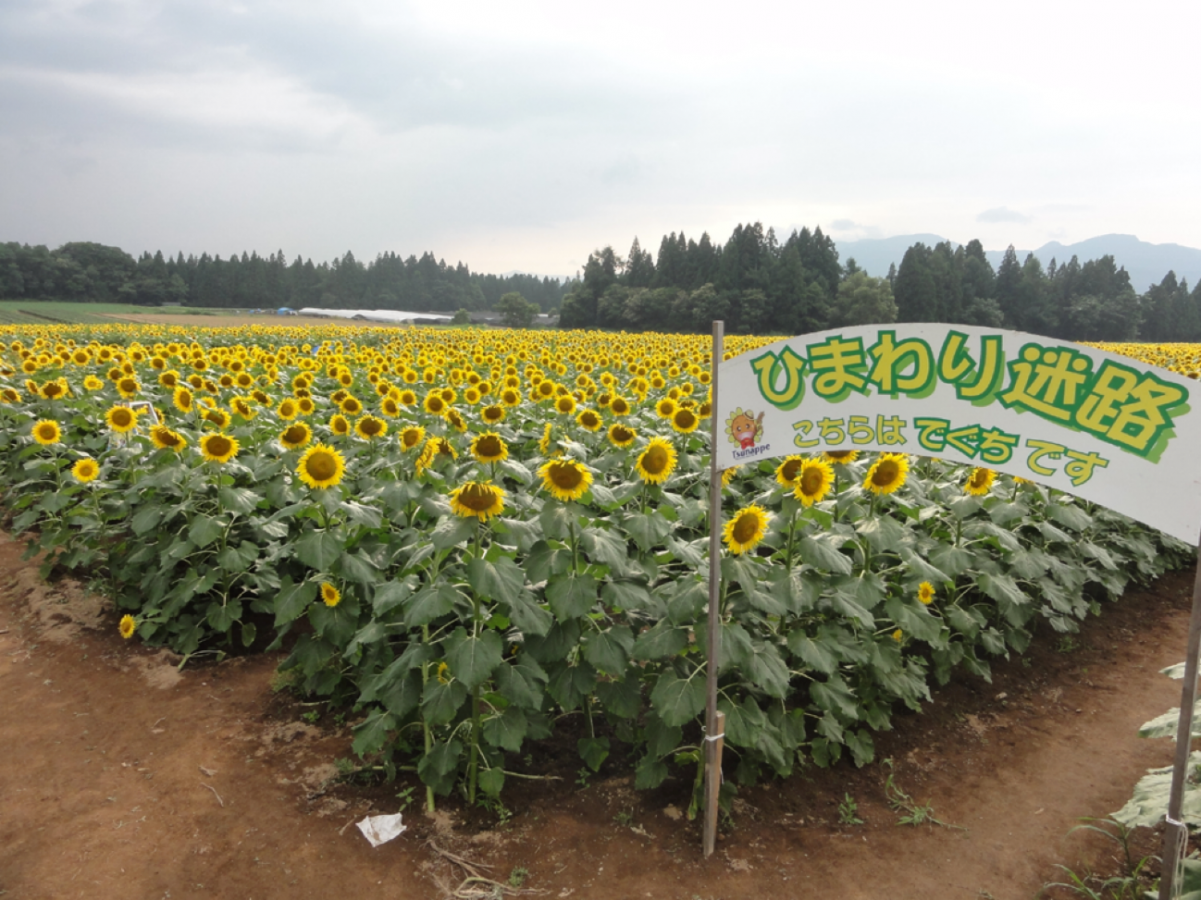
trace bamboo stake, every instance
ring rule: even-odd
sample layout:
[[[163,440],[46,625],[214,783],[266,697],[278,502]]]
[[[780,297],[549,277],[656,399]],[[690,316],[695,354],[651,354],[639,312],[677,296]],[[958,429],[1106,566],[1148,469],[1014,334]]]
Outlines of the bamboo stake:
[[[724,715],[717,711],[718,658],[720,651],[720,607],[721,493],[722,487],[717,455],[720,421],[718,402],[718,371],[723,355],[724,321],[713,321],[713,338],[711,360],[710,450],[709,511],[710,528],[706,727],[705,752],[705,814],[703,836],[703,852],[706,859],[715,851],[721,771],[722,738],[724,734]]]

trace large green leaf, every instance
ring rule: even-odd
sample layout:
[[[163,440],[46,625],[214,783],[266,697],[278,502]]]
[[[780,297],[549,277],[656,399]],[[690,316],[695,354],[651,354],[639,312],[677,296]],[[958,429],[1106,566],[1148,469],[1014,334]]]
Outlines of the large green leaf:
[[[470,540],[474,537],[479,526],[478,519],[471,517],[448,516],[441,519],[430,534],[429,539],[435,548],[440,551],[446,550],[459,544]]]
[[[369,557],[362,553],[345,553],[338,558],[337,569],[338,573],[348,581],[359,584],[370,585],[377,583],[380,577],[379,571]]]
[[[662,599],[654,595],[642,584],[630,581],[611,581],[606,583],[602,589],[602,597],[606,605],[627,611],[642,612],[656,619],[666,615],[666,605]]]
[[[671,523],[660,513],[656,511],[646,513],[636,513],[625,517],[621,524],[624,529],[644,551],[649,551],[662,544],[665,539],[671,532]]]
[[[325,530],[312,530],[296,541],[296,558],[318,571],[329,572],[334,563],[342,554],[344,545],[341,536],[334,532]]]
[[[523,588],[525,581],[524,573],[511,558],[499,554],[494,558],[475,558],[469,561],[467,567],[468,581],[474,591],[482,598],[509,603],[513,602]]]
[[[462,597],[453,585],[442,582],[420,590],[405,602],[405,621],[407,625],[414,627],[425,625],[450,612]]]
[[[651,693],[651,703],[664,723],[669,726],[680,726],[692,720],[704,709],[706,700],[706,680],[701,670],[694,672],[692,678],[681,678],[674,670],[668,669],[661,674]]]
[[[676,655],[687,646],[687,630],[671,624],[669,620],[663,620],[637,636],[633,653],[634,659],[647,661]]]
[[[263,500],[262,496],[249,489],[230,486],[221,486],[218,491],[218,498],[222,507],[242,515],[248,515],[255,510],[259,502]]]
[[[222,519],[198,513],[193,520],[189,529],[188,538],[195,547],[202,548],[216,540],[224,533],[225,523]]]
[[[641,710],[641,700],[640,685],[636,676],[631,675],[621,681],[601,681],[596,686],[596,694],[607,715],[628,719],[636,717]]]
[[[317,592],[317,584],[306,581],[294,585],[290,576],[285,576],[282,582],[274,604],[276,617],[275,624],[276,629],[297,619],[304,613],[315,597]]]
[[[835,712],[852,721],[856,720],[859,716],[859,702],[845,682],[840,677],[832,676],[825,682],[814,681],[810,685],[810,694],[817,706],[824,710]]]
[[[807,536],[801,540],[798,548],[801,559],[806,563],[819,569],[836,574],[849,575],[852,571],[852,563],[850,558],[839,551],[832,541],[824,536]]]
[[[550,612],[538,605],[528,593],[522,591],[508,607],[508,613],[511,620],[526,637],[546,635],[554,623],[554,619]]]
[[[483,725],[483,734],[488,743],[512,752],[519,752],[528,729],[528,721],[522,708],[516,705],[510,705],[500,715],[487,718]]]
[[[599,584],[592,575],[569,573],[565,575],[556,575],[551,577],[546,586],[546,595],[552,611],[561,622],[582,617],[592,610],[597,601]]]
[[[862,520],[856,528],[857,532],[868,540],[869,544],[875,552],[897,552],[900,548],[905,535],[905,528],[900,522],[888,515],[878,515],[875,517]]]
[[[503,659],[503,643],[500,635],[493,631],[485,631],[477,636],[468,636],[464,628],[460,627],[455,630],[445,643],[446,660],[456,678],[470,690],[484,682]]]
[[[548,693],[565,711],[577,708],[594,689],[597,681],[597,672],[588,662],[581,662],[576,666],[563,665],[552,668],[547,688]]]
[[[383,616],[400,606],[410,596],[419,582],[415,575],[410,575],[402,579],[386,581],[376,587],[372,599],[372,606],[376,616]]]
[[[579,739],[577,743],[578,750],[581,758],[594,772],[598,771],[609,754],[610,744],[608,738],[602,737],[587,737]]]
[[[379,751],[387,741],[388,732],[395,728],[397,723],[392,713],[379,710],[375,710],[365,720],[354,728],[355,735],[352,746],[353,751],[361,757]]]
[[[796,630],[789,634],[788,643],[789,649],[809,667],[825,674],[832,674],[838,668],[838,658],[830,648],[814,639],[802,631]]]
[[[526,653],[521,653],[495,669],[494,676],[500,692],[509,702],[534,711],[541,709],[548,675],[533,657]]]
[[[468,697],[468,690],[461,682],[454,680],[443,682],[440,678],[432,677],[425,686],[421,705],[423,716],[429,725],[442,725],[451,722],[456,716]]]
[[[627,542],[621,537],[603,528],[593,527],[581,533],[580,543],[591,561],[608,566],[619,573],[624,571],[628,554]]]
[[[591,631],[586,634],[583,641],[583,652],[586,659],[598,670],[609,675],[621,675],[626,669],[634,644],[634,637],[629,627],[615,624],[603,631]]]

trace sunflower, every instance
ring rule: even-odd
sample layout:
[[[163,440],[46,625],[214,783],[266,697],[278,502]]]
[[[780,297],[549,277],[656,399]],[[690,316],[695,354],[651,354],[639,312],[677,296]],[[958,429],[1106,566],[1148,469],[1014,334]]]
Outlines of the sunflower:
[[[522,394],[517,390],[512,388],[508,388],[501,392],[500,398],[502,406],[509,407],[516,407],[522,402]]]
[[[394,418],[400,415],[400,405],[398,401],[391,397],[386,397],[382,400],[380,409],[383,415]]]
[[[116,380],[116,387],[121,396],[126,399],[130,399],[137,395],[140,386],[137,380],[131,376],[124,376]]]
[[[152,427],[150,431],[150,437],[155,446],[161,449],[171,449],[178,453],[189,443],[182,435],[166,426],[161,424]]]
[[[678,408],[671,417],[672,429],[679,433],[690,433],[696,430],[699,424],[700,420],[699,416],[689,408]]]
[[[503,421],[506,415],[506,411],[503,405],[492,405],[484,407],[481,411],[481,418],[489,424],[494,425],[498,424]]]
[[[299,410],[295,399],[289,398],[285,398],[278,406],[276,412],[280,419],[287,421],[294,419],[298,414]]]
[[[909,466],[907,454],[889,453],[882,453],[869,470],[862,485],[864,489],[876,494],[889,494],[894,492],[906,482]]]
[[[285,448],[290,450],[299,448],[308,444],[312,437],[312,432],[308,425],[304,423],[297,423],[291,425],[282,432],[279,437],[280,442]]]
[[[399,439],[403,450],[410,451],[422,445],[425,435],[425,429],[420,426],[408,426],[400,432]]]
[[[615,422],[608,430],[607,436],[609,441],[615,446],[621,448],[629,447],[633,443],[637,436],[636,430],[630,427]]]
[[[804,458],[798,455],[791,455],[786,457],[776,469],[776,482],[784,488],[796,488],[796,479],[801,469]]]
[[[855,462],[859,455],[859,451],[853,450],[826,450],[822,455],[824,460],[831,463],[844,464],[849,464]]]
[[[348,416],[355,416],[362,412],[363,408],[362,402],[352,396],[347,396],[342,400],[340,405],[342,412]]]
[[[129,407],[117,405],[110,408],[105,415],[106,421],[110,428],[117,433],[127,433],[137,426],[138,413]]]
[[[417,396],[415,392],[411,390],[402,390],[397,399],[400,404],[404,406],[413,406],[417,404]]]
[[[351,426],[348,420],[342,414],[336,414],[330,419],[329,426],[334,435],[344,436],[349,434],[351,430]]]
[[[447,408],[446,402],[439,392],[433,391],[426,396],[423,407],[427,413],[438,416],[442,416],[445,412]]]
[[[220,433],[204,435],[200,440],[200,446],[201,452],[205,459],[222,464],[227,462],[237,455],[239,447],[238,440]]]
[[[104,387],[104,383],[101,379],[94,375],[89,375],[85,377],[83,384],[84,388],[89,391],[94,391],[102,389]]]
[[[137,628],[137,622],[132,615],[126,614],[121,619],[119,623],[119,632],[122,638],[127,640],[133,637]]]
[[[728,488],[734,478],[740,471],[743,467],[741,465],[737,465],[722,471],[721,480],[723,489]]]
[[[99,471],[99,465],[95,459],[89,457],[85,457],[78,460],[72,467],[71,472],[74,478],[81,483],[86,483],[92,481],[98,477]]]
[[[168,370],[163,372],[158,376],[158,381],[161,386],[172,390],[177,386],[179,379],[179,373],[174,370]]]
[[[732,553],[738,555],[751,550],[761,542],[766,533],[770,518],[764,509],[755,504],[741,509],[726,524],[723,530],[723,538]]]
[[[543,480],[544,487],[557,499],[564,501],[576,501],[587,492],[593,480],[591,473],[582,463],[571,459],[556,459],[546,463],[537,471]]]
[[[48,419],[39,420],[33,425],[31,433],[35,441],[39,444],[46,446],[52,445],[58,443],[61,439],[61,429],[59,425],[56,421]]]
[[[460,412],[455,408],[451,407],[447,409],[445,417],[446,420],[454,429],[460,433],[466,432],[467,428],[467,424]]]
[[[651,439],[647,446],[640,455],[636,463],[637,474],[644,483],[659,484],[664,483],[674,470],[677,460],[676,450],[669,441],[659,436]]]
[[[248,422],[257,416],[257,412],[254,408],[250,397],[234,397],[230,402],[230,407],[232,411],[236,413]]]
[[[493,432],[485,432],[472,439],[470,446],[470,451],[473,457],[480,463],[495,463],[503,461],[508,458],[508,449],[504,440],[497,434]]]
[[[996,472],[992,469],[981,467],[975,467],[964,485],[965,493],[975,496],[982,496],[988,493],[996,477]]]
[[[901,643],[903,639],[903,633],[902,629],[898,628],[891,633],[892,639],[898,643]]]
[[[363,415],[355,424],[354,429],[356,434],[360,437],[366,440],[384,437],[388,430],[388,424],[382,419],[372,415]]]
[[[609,411],[615,416],[629,416],[629,401],[624,397],[615,397],[609,401]]]
[[[344,459],[335,448],[322,444],[317,444],[307,450],[299,461],[297,469],[298,476],[306,484],[315,489],[322,489],[338,485],[342,480],[345,470]]]
[[[599,431],[603,426],[603,421],[595,410],[585,409],[580,412],[576,418],[577,423],[582,427],[591,432]]]
[[[326,606],[331,608],[335,607],[340,603],[342,596],[340,592],[334,585],[327,582],[322,582],[320,588],[321,597],[323,602]]]
[[[794,496],[805,507],[809,507],[823,500],[833,484],[834,476],[832,467],[827,461],[809,459],[803,461],[795,481]]]
[[[548,422],[544,426],[543,434],[539,442],[539,450],[544,455],[548,454],[551,447],[552,427],[552,423]]]
[[[315,405],[312,399],[308,397],[303,397],[297,399],[297,406],[301,415],[309,415],[313,413],[315,409]]]
[[[475,517],[480,521],[486,521],[492,516],[500,514],[503,510],[505,493],[504,489],[489,483],[469,482],[452,490],[450,497],[451,506],[456,515],[463,517]]]
[[[45,383],[41,388],[41,395],[44,399],[51,400],[60,399],[70,395],[70,391],[67,382],[65,378],[59,378]]]
[[[667,419],[672,417],[676,411],[677,405],[674,400],[668,397],[665,397],[656,403],[656,414],[662,418]]]
[[[935,594],[935,590],[930,582],[923,581],[919,586],[918,593],[918,600],[924,605],[928,605],[933,601]]]
[[[182,385],[174,386],[172,401],[175,407],[182,412],[187,413],[192,410],[194,403],[194,397],[192,391]]]
[[[209,409],[204,412],[203,417],[206,421],[220,429],[224,429],[229,423],[229,414],[223,410],[219,409]]]
[[[558,413],[565,415],[569,415],[575,412],[576,406],[576,400],[571,394],[565,394],[558,397],[555,402],[555,408]]]

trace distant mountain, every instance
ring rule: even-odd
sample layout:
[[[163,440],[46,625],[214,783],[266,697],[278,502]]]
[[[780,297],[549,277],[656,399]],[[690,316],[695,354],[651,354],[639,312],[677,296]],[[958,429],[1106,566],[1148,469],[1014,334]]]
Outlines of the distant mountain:
[[[1132,235],[1111,234],[1090,238],[1068,246],[1053,241],[1032,252],[1046,267],[1053,258],[1061,265],[1068,262],[1074,254],[1081,263],[1108,255],[1114,256],[1117,266],[1125,268],[1136,291],[1141,293],[1153,284],[1159,283],[1169,271],[1174,271],[1178,279],[1187,278],[1191,286],[1201,280],[1201,250],[1176,244],[1154,244],[1142,241]],[[899,266],[906,250],[918,241],[932,246],[947,239],[931,234],[916,234],[890,238],[840,242],[837,247],[841,261],[853,257],[859,265],[871,275],[885,276],[891,263]],[[990,250],[985,253],[994,269],[999,266],[1005,250]],[[1024,261],[1031,250],[1016,250],[1019,261]]]

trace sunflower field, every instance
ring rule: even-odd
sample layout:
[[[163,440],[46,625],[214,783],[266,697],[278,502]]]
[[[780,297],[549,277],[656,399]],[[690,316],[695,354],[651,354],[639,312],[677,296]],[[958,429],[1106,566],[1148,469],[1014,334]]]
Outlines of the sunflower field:
[[[242,649],[284,649],[298,690],[354,713],[354,751],[388,771],[415,769],[432,799],[459,788],[470,801],[494,797],[521,771],[531,744],[566,729],[592,771],[612,756],[632,767],[638,787],[653,788],[673,773],[700,786],[707,609],[709,338],[690,336],[348,327],[211,329],[144,326],[0,326],[0,497],[11,528],[45,554],[44,573],[75,571],[113,598],[123,634],[193,657]],[[959,670],[988,678],[990,658],[1024,650],[1039,626],[1067,633],[1128,585],[1187,561],[1193,549],[1112,512],[1020,479],[901,453],[861,456],[851,450],[747,465],[723,473],[720,702],[736,782],[846,758],[863,765],[900,704],[915,710]],[[1198,347],[1122,345],[1121,351],[1189,373],[1198,365]],[[729,357],[773,339],[730,338]]]

